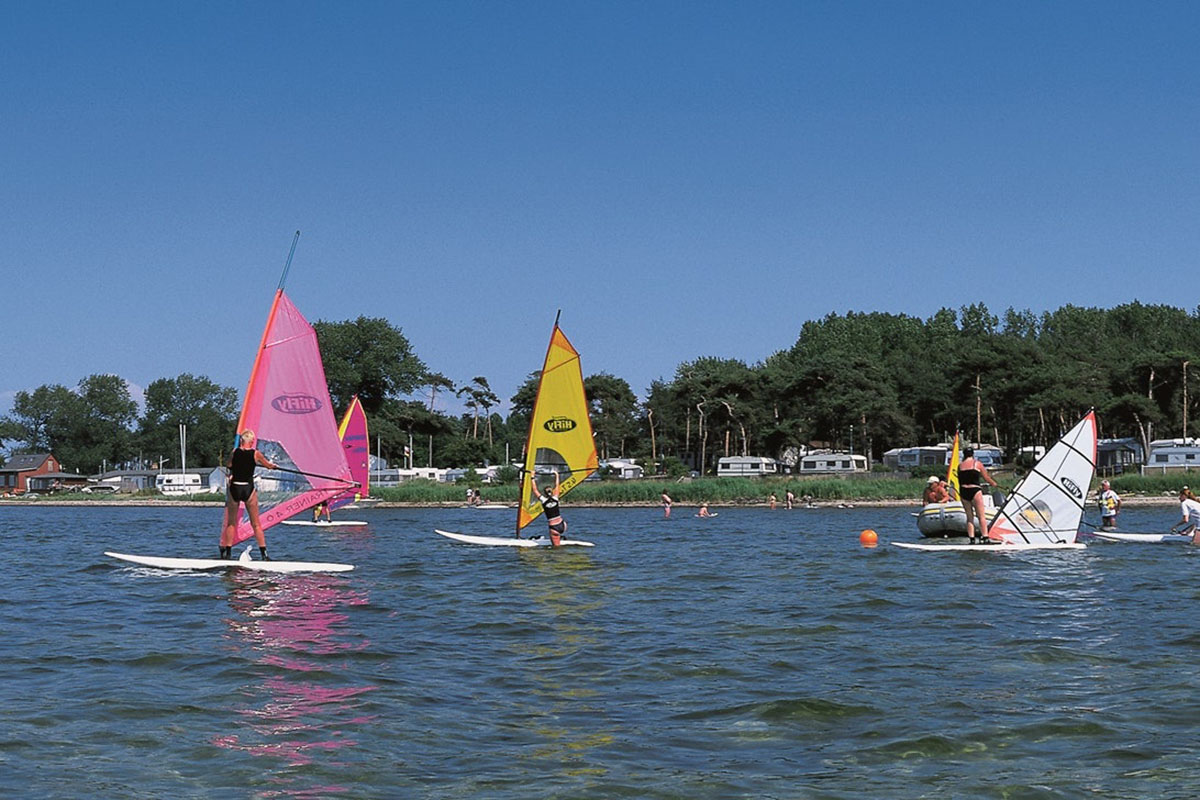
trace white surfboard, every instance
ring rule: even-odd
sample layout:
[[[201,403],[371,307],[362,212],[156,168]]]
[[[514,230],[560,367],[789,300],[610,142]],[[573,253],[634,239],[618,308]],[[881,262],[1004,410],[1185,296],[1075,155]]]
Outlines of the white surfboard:
[[[530,548],[535,547],[551,547],[552,545],[548,537],[528,538],[504,537],[490,537],[464,534],[435,529],[436,533],[456,541],[472,544],[487,546],[500,546]],[[594,547],[593,543],[581,540],[561,539],[560,546],[571,546]]]
[[[1092,531],[1093,535],[1104,540],[1118,542],[1147,543],[1189,543],[1193,540],[1191,534],[1178,534],[1172,533],[1166,534],[1122,533],[1111,531]]]
[[[484,503],[482,504],[465,506],[468,508],[479,510],[505,510],[513,508],[512,506],[498,503]]]
[[[903,548],[931,552],[1011,552],[1052,549],[1056,550],[1065,549],[1085,549],[1086,545],[1079,543],[1037,543],[1033,544],[1019,543],[970,544],[950,543],[926,544],[922,543],[892,542],[893,545]]]
[[[297,526],[326,527],[351,527],[366,526],[368,523],[364,521],[344,521],[340,520],[332,521],[284,520],[279,524]]]
[[[140,565],[162,569],[187,570],[204,570],[236,568],[257,571],[286,573],[299,572],[340,572],[353,570],[355,566],[348,564],[321,562],[276,561],[258,561],[249,559],[248,551],[238,560],[162,557],[125,554],[105,551],[106,556]]]

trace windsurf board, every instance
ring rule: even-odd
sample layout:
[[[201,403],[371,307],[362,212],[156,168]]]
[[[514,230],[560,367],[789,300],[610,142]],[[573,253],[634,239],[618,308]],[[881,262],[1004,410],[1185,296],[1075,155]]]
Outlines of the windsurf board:
[[[548,537],[527,538],[505,537],[490,537],[464,534],[435,529],[436,533],[456,541],[472,544],[487,546],[500,546],[530,548],[535,547],[548,547],[552,546]],[[561,539],[560,546],[571,546],[594,547],[593,543],[581,540]]]
[[[283,573],[300,572],[340,572],[353,570],[355,566],[348,564],[321,562],[277,561],[250,560],[245,553],[240,560],[164,557],[124,554],[105,550],[105,555],[120,560],[140,565],[162,569],[187,570],[204,570],[237,568],[258,571]]]
[[[1113,531],[1098,531],[1092,531],[1092,535],[1104,540],[1116,542],[1147,543],[1189,543],[1193,540],[1191,534],[1177,534],[1173,533],[1163,534],[1133,533],[1121,533]]]
[[[903,548],[931,552],[967,551],[972,552],[1010,552],[1055,549],[1085,549],[1086,545],[1079,543],[1060,543],[1012,544],[1008,543],[978,544],[941,543],[935,544],[900,542],[892,542],[893,545]]]

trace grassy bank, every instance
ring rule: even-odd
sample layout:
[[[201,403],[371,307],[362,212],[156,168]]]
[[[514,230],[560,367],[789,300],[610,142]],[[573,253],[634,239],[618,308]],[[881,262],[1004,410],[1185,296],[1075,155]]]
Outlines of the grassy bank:
[[[585,482],[570,493],[570,502],[581,505],[657,504],[665,490],[677,504],[763,504],[774,493],[781,504],[789,488],[799,501],[807,495],[819,503],[848,502],[919,501],[925,484],[925,476],[912,478],[879,477],[777,478],[704,478],[681,482],[668,480],[608,481]],[[371,495],[387,502],[410,504],[460,504],[464,502],[465,486],[424,481],[412,481],[396,487],[372,488]],[[1170,476],[1125,475],[1111,479],[1114,489],[1124,497],[1174,497],[1185,483],[1200,489],[1200,472]],[[74,492],[45,495],[38,500],[110,503],[123,501],[133,503],[149,501],[176,504],[224,502],[224,494],[165,497],[151,489],[131,494],[97,495]],[[481,487],[482,498],[488,502],[517,503],[517,485]],[[1006,492],[1018,481],[1013,473],[999,473],[996,478]],[[1099,484],[1098,478],[1091,487],[1094,492]]]
[[[576,504],[656,504],[665,490],[675,502],[686,504],[704,502],[723,504],[742,504],[765,503],[771,493],[781,502],[789,489],[800,499],[808,495],[818,502],[861,502],[907,500],[919,501],[927,478],[848,478],[831,477],[812,479],[776,478],[759,479],[739,478],[702,478],[684,482],[648,480],[586,482],[572,491],[569,499]],[[413,503],[454,503],[463,501],[466,489],[461,486],[414,481],[397,487],[372,489],[372,495],[390,502]],[[1113,488],[1120,494],[1147,496],[1173,495],[1190,479],[1195,486],[1200,486],[1200,472],[1190,476],[1120,476],[1112,479]],[[517,485],[482,486],[481,493],[485,501],[515,503],[517,499]],[[1017,483],[1017,476],[1001,472],[996,478],[1005,492]],[[1092,485],[1093,492],[1099,485],[1098,478]]]

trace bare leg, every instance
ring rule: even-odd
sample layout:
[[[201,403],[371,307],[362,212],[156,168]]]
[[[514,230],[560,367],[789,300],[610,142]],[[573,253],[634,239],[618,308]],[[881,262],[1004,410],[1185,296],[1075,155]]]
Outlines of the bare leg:
[[[967,525],[967,535],[972,541],[975,536],[974,509],[974,502],[963,503],[963,504]]]
[[[253,529],[257,544],[261,548],[265,548],[265,536],[259,518],[259,509],[257,497],[257,493],[255,490],[245,504],[250,522]]]
[[[225,506],[225,514],[220,539],[220,545],[223,547],[231,547],[236,534],[236,526],[238,510],[238,502],[228,497]]]
[[[988,538],[988,525],[985,510],[983,494],[981,491],[973,499],[972,504],[974,507],[975,515],[978,520],[979,534],[981,539],[986,541]]]

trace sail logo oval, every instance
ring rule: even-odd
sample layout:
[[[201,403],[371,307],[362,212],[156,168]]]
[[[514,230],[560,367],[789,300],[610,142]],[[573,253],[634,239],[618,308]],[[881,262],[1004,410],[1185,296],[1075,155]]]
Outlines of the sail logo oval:
[[[315,412],[322,408],[322,404],[319,399],[310,395],[300,394],[286,394],[278,396],[271,400],[271,406],[278,411],[288,414],[307,414]]]
[[[548,419],[543,425],[546,430],[552,433],[563,433],[571,431],[577,427],[577,423],[573,420],[569,418],[560,416]]]
[[[1064,476],[1059,479],[1060,481],[1067,490],[1078,499],[1082,500],[1084,496],[1078,485],[1070,478],[1065,476]]]

